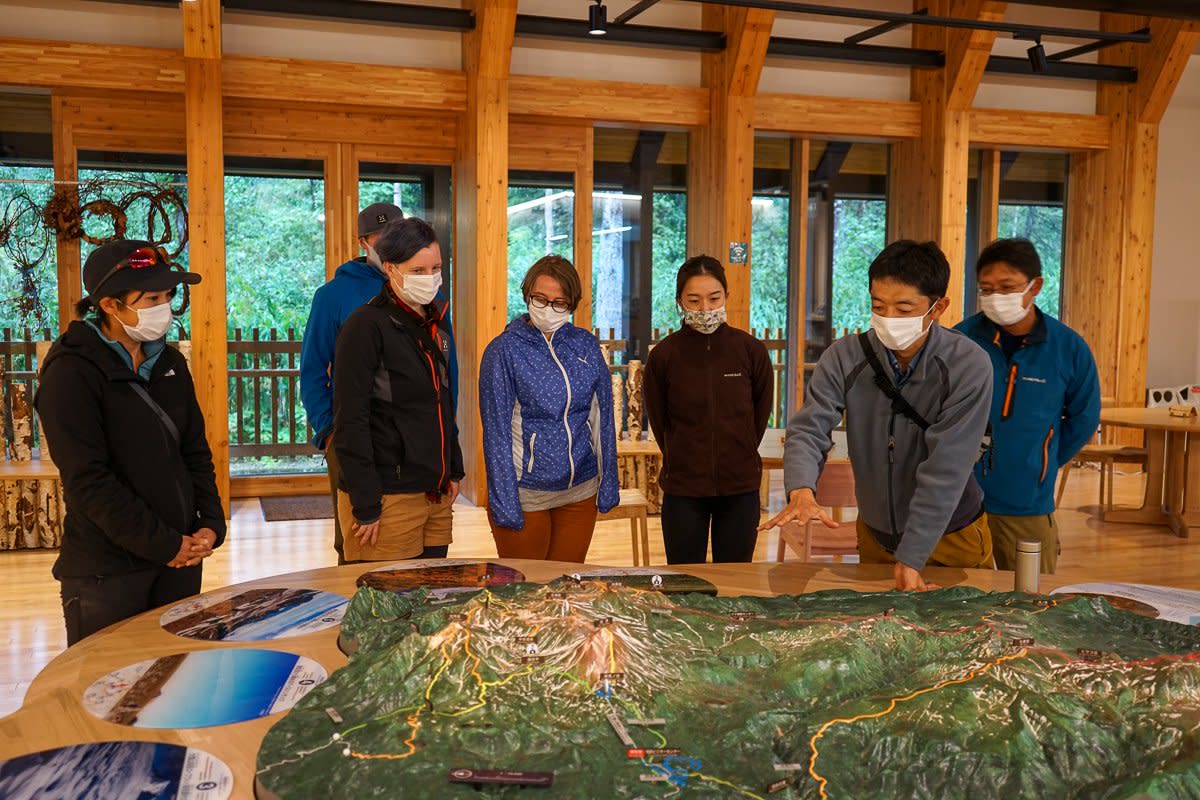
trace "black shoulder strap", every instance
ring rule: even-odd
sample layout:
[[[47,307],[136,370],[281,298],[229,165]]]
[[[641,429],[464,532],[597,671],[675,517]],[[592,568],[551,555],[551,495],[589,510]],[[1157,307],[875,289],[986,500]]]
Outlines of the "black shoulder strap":
[[[178,446],[181,442],[181,436],[179,431],[173,420],[170,417],[152,397],[140,381],[135,380],[129,382],[134,391],[138,394],[157,416],[167,430],[171,437]]]
[[[858,335],[859,342],[864,355],[874,374],[874,381],[878,388],[890,399],[893,413],[902,414],[923,430],[928,429],[930,425],[902,395],[898,388],[892,382],[887,375],[877,355],[871,345],[867,331]]]

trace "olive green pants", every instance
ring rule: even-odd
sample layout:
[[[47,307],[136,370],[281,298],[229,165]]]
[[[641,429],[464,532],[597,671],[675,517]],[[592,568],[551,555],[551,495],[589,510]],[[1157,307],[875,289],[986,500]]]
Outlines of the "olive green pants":
[[[989,525],[991,529],[997,568],[1005,570],[1015,570],[1017,539],[1031,539],[1041,542],[1040,567],[1042,573],[1054,574],[1060,547],[1058,527],[1052,513],[1043,515],[1019,516],[989,515]]]

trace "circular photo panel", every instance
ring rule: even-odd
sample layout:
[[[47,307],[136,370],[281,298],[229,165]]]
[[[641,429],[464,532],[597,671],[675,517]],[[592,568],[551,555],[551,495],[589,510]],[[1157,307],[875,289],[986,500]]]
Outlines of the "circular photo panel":
[[[264,641],[301,636],[337,626],[345,613],[349,600],[339,595],[310,589],[256,588],[236,592],[224,591],[195,597],[169,608],[159,619],[164,630],[183,637],[211,641]]]
[[[522,582],[526,575],[515,569],[498,563],[448,559],[437,560],[426,560],[409,564],[400,562],[365,573],[357,578],[357,586],[402,593],[424,588],[437,598],[460,592],[476,591],[484,588]]]
[[[315,661],[292,653],[257,649],[217,649],[159,657],[135,664],[105,675],[84,691],[83,702],[88,711],[106,722],[142,728],[200,728],[242,722],[286,711],[328,677],[325,669]]]
[[[77,745],[38,752],[0,762],[0,796],[9,800],[94,800],[98,798],[137,798],[141,800],[225,800],[232,795],[233,775],[225,763],[206,752],[174,744],[130,741],[113,741]]]
[[[568,581],[602,581],[612,585],[625,586],[636,589],[657,591],[666,594],[699,593],[717,596],[717,587],[708,581],[686,573],[651,567],[589,568],[563,576]]]

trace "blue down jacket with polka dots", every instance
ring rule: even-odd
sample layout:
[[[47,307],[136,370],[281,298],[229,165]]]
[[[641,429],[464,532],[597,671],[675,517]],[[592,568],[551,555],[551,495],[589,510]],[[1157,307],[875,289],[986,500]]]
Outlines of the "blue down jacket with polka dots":
[[[523,529],[524,518],[519,495],[520,489],[540,491],[564,491],[599,476],[597,505],[602,514],[619,504],[615,433],[611,377],[596,339],[590,332],[566,323],[548,340],[523,314],[511,322],[505,331],[487,346],[481,362],[479,388],[490,509],[496,525],[515,530]]]

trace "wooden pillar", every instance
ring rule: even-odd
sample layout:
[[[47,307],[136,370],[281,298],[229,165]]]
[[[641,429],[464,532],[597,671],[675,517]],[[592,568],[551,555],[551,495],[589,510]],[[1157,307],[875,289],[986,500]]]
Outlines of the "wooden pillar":
[[[1100,84],[1097,90],[1097,112],[1111,119],[1112,135],[1109,149],[1071,155],[1064,281],[1066,321],[1090,342],[1099,370],[1102,394],[1124,407],[1145,405],[1147,347],[1159,122],[1200,37],[1200,25],[1183,21],[1102,14],[1101,25],[1104,30],[1130,31],[1149,26],[1152,39],[1149,44],[1117,46],[1101,51],[1101,63],[1133,64],[1138,70],[1137,84]]]
[[[808,220],[810,140],[806,138],[792,139],[790,164],[789,239],[789,286],[792,297],[790,327],[788,334],[788,349],[791,359],[790,367],[795,377],[794,389],[787,410],[789,416],[802,406],[804,398],[806,353],[807,347],[808,266],[809,258],[808,248],[809,230]]]
[[[325,160],[325,227],[326,279],[330,280],[340,265],[358,255],[357,237],[358,165],[354,145],[350,143],[338,143],[330,145],[330,151]]]
[[[901,141],[892,146],[889,182],[888,241],[903,238],[937,241],[951,264],[951,277],[948,294],[952,303],[941,321],[948,326],[958,323],[963,315],[967,188],[969,149],[969,112],[995,37],[995,32],[914,25],[913,47],[941,50],[946,53],[946,66],[937,70],[912,70],[911,97],[922,105],[922,134],[919,139]],[[987,20],[1002,20],[1006,3],[983,0],[918,0],[913,8],[926,8],[934,15]]]
[[[582,299],[574,317],[574,324],[587,330],[592,330],[593,285],[592,270],[594,217],[593,204],[594,176],[594,129],[589,125],[584,134],[583,146],[578,151],[578,158],[574,174],[574,234],[573,238],[574,264],[580,277],[582,288]]]
[[[65,190],[77,197],[78,159],[72,127],[67,126],[63,107],[67,101],[56,90],[51,97],[51,120],[54,180],[62,182],[56,185],[56,190]],[[82,296],[80,239],[66,240],[56,238],[56,252],[59,308],[58,313],[60,331],[64,331],[74,318],[75,308]]]
[[[981,249],[999,237],[999,214],[998,214],[1001,172],[1000,151],[995,149],[981,151],[979,183],[980,190],[979,194],[980,200],[978,240]],[[967,270],[972,267],[968,257]]]
[[[705,5],[702,16],[703,28],[725,32],[727,45],[723,52],[702,54],[702,84],[711,91],[709,124],[693,132],[689,149],[689,184],[688,205],[689,255],[706,253],[726,264],[730,293],[727,309],[730,325],[744,329],[750,328],[750,285],[753,254],[749,247],[751,238],[754,153],[754,99],[774,19],[774,11]],[[746,264],[729,264],[730,250],[734,242],[746,245]]]
[[[229,440],[227,366],[227,311],[226,307],[223,118],[221,60],[221,8],[219,0],[197,0],[181,3],[184,31],[184,57],[190,268],[204,277],[191,293],[191,331],[193,355],[191,367],[213,457],[217,483],[224,509],[229,512]]]
[[[467,106],[460,129],[455,173],[456,335],[460,368],[458,422],[466,475],[462,486],[463,494],[478,505],[486,502],[486,479],[479,408],[478,382],[480,361],[487,344],[502,331],[506,321],[507,285],[508,97],[509,72],[518,0],[475,0],[466,4],[475,11],[476,27],[463,36],[463,62],[467,85]]]

